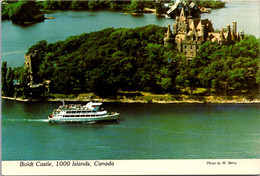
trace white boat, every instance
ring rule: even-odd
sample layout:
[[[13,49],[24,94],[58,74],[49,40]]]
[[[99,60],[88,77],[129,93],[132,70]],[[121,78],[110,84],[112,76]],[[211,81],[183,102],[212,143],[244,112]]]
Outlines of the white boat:
[[[101,107],[102,103],[98,102],[90,102],[85,105],[77,104],[71,104],[65,105],[65,103],[57,109],[53,111],[53,113],[48,116],[48,118],[49,122],[94,122],[98,121],[115,120],[119,114],[119,113],[114,112],[110,113],[105,110]]]

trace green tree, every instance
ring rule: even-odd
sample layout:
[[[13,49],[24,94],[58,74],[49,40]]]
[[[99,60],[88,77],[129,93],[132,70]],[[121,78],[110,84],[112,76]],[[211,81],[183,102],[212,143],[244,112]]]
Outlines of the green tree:
[[[8,96],[10,97],[14,95],[14,85],[12,84],[14,84],[13,80],[14,78],[13,71],[11,67],[9,67],[6,78],[7,82],[7,86],[8,90],[7,95]]]
[[[165,92],[165,91],[171,88],[172,82],[171,73],[169,69],[164,67],[165,68],[163,68],[158,72],[160,73],[156,75],[157,82],[158,86],[159,84],[163,90],[164,94]]]
[[[8,71],[7,67],[7,63],[5,60],[3,63],[2,61],[1,75],[2,89],[2,95],[7,96],[8,92],[8,87],[7,80],[6,75],[7,77],[7,69]]]
[[[140,11],[144,9],[144,1],[142,0],[131,0],[131,3],[130,8],[135,11]]]
[[[16,73],[13,75],[16,75],[18,71],[19,75],[19,81],[21,89],[20,89],[22,93],[22,97],[25,98],[29,96],[29,89],[28,85],[30,77],[29,79],[28,74],[28,68],[20,67],[22,68],[17,70],[13,73]]]

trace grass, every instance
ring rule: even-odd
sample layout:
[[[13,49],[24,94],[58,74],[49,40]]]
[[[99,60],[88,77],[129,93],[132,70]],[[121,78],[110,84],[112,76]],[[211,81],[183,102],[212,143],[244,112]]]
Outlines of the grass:
[[[108,101],[131,102],[138,102],[155,103],[159,102],[163,103],[176,102],[188,102],[186,103],[199,102],[203,103],[210,102],[224,102],[228,101],[241,102],[256,100],[260,100],[260,97],[254,94],[242,95],[230,95],[226,96],[222,95],[207,95],[207,89],[203,88],[199,88],[195,90],[194,89],[194,94],[190,95],[191,94],[186,94],[184,90],[181,90],[184,92],[177,94],[157,94],[149,92],[137,91],[119,91],[117,95],[110,97],[102,98],[99,96],[93,93],[71,94],[67,94],[49,93],[46,97],[46,98],[61,99],[71,99],[71,101],[89,101],[90,99],[98,101]]]
[[[79,96],[76,94],[64,94],[54,93],[50,93],[45,97],[52,98],[76,98]]]

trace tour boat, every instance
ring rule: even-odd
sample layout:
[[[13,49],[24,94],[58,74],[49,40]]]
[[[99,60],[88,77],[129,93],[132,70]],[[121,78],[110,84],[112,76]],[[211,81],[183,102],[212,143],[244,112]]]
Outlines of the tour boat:
[[[100,121],[115,120],[119,114],[120,113],[112,112],[108,112],[101,107],[102,103],[98,102],[89,102],[85,105],[77,104],[71,104],[65,105],[64,101],[62,106],[61,106],[57,109],[53,111],[53,113],[48,116],[48,117],[49,122],[93,122]]]

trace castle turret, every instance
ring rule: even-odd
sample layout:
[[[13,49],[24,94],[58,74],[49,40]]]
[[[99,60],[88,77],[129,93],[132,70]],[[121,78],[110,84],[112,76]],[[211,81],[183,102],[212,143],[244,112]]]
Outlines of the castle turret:
[[[171,42],[172,44],[173,36],[173,35],[170,28],[170,25],[168,25],[167,34],[166,32],[166,37],[164,37],[164,46],[168,46]]]
[[[226,40],[227,44],[231,44],[232,40],[231,36],[231,32],[230,25],[227,25],[227,33]]]
[[[174,25],[173,23],[173,34],[176,34],[178,30],[178,26],[179,28],[178,24],[179,18],[180,17],[176,16],[176,20],[174,21],[176,21]]]
[[[227,32],[230,33],[231,31],[230,25],[227,25]]]
[[[244,31],[241,31],[240,34],[240,40],[243,40],[244,38]]]
[[[239,42],[241,38],[240,37],[239,33],[237,33],[237,41]]]
[[[202,40],[204,43],[205,39],[205,25],[202,25],[201,33],[202,37]]]
[[[181,21],[186,21],[187,20],[184,8],[183,6],[180,14],[180,17]]]
[[[221,45],[225,44],[225,38],[224,33],[224,29],[222,27],[220,35],[220,41],[219,41]]]
[[[232,29],[231,34],[231,40],[234,42],[236,42],[236,35]]]
[[[237,34],[236,36],[237,32],[237,22],[235,21],[233,21],[233,29],[231,33],[232,35],[231,34],[232,38],[232,41],[235,42],[237,41]]]
[[[233,31],[235,35],[237,32],[237,22],[235,21],[233,21]]]
[[[37,62],[37,54],[38,50],[34,50],[34,52],[27,55],[24,55],[25,59],[25,65],[24,65],[27,70],[27,75],[29,82],[30,85],[33,85],[37,80],[37,76],[35,75],[38,71],[39,70],[39,66]]]

